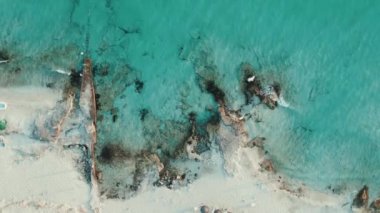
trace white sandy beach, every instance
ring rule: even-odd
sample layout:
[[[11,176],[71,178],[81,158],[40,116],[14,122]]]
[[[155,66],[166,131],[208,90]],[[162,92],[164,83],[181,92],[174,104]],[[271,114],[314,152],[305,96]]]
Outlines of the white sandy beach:
[[[41,119],[41,115],[52,109],[61,98],[61,93],[49,89],[33,88],[0,88],[0,101],[8,102],[8,109],[0,112],[0,116],[8,121],[8,127],[1,136],[0,157],[0,212],[91,212],[89,203],[91,199],[90,187],[75,166],[75,154],[64,151],[59,145],[41,141],[32,138],[31,126],[35,119]],[[234,174],[227,175],[220,152],[214,147],[212,151],[205,154],[201,177],[188,186],[174,190],[170,190],[164,187],[157,188],[145,187],[133,198],[126,200],[110,200],[100,199],[101,212],[199,212],[200,205],[206,205],[213,209],[223,209],[233,212],[347,212],[350,205],[341,206],[350,201],[347,197],[321,193],[310,190],[303,186],[299,196],[278,188],[283,184],[278,182],[277,175],[270,175],[260,171],[258,164],[260,160],[257,148],[240,148],[233,154],[234,158],[232,163]]]

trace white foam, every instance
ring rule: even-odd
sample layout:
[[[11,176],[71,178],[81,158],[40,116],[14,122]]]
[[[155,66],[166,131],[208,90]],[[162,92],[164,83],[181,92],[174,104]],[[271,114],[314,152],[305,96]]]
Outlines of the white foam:
[[[253,82],[255,78],[255,76],[252,76],[248,78],[247,81],[249,82]]]
[[[62,69],[55,69],[54,71],[58,73],[67,75],[71,75],[71,73]]]
[[[290,107],[289,103],[287,103],[284,99],[282,95],[280,95],[278,100],[278,104],[283,107],[287,107],[286,108]]]

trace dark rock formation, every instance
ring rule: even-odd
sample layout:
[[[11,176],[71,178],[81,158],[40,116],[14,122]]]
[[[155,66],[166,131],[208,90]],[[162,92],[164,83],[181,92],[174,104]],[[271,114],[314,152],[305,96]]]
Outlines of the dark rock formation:
[[[139,111],[140,119],[141,121],[145,121],[144,120],[146,116],[149,112],[148,109],[144,108]]]
[[[104,63],[100,64],[96,64],[93,69],[94,75],[95,76],[101,76],[103,77],[108,75],[109,71],[109,69],[110,65],[107,63]]]
[[[243,73],[243,77],[241,80],[241,88],[245,96],[246,102],[246,104],[250,103],[253,96],[256,96],[261,97],[262,86],[261,85],[261,81],[257,76],[251,65],[247,63],[243,63],[240,67],[240,68]],[[252,80],[247,80],[251,78],[254,77],[254,79]]]
[[[211,94],[214,98],[215,101],[221,105],[224,105],[225,101],[225,93],[216,85],[214,81],[210,81],[210,80],[205,82],[206,84],[206,91]]]
[[[96,108],[97,110],[101,110],[100,96],[101,95],[97,93],[95,94]]]
[[[380,212],[380,198],[375,200],[370,204],[370,208],[374,210],[376,212]]]
[[[141,80],[137,79],[135,81],[135,90],[137,93],[141,93],[142,90],[144,86],[144,84]]]
[[[118,118],[118,112],[119,112],[118,108],[112,108],[111,110],[112,120],[114,124],[117,120]]]
[[[262,82],[263,81],[262,77],[257,75],[251,65],[247,63],[243,63],[240,68],[243,73],[243,78],[241,81],[241,87],[246,99],[246,105],[252,102],[253,97],[258,97],[262,103],[266,104],[270,109],[274,109],[278,106],[277,102],[281,92],[281,88],[279,82],[274,82],[270,84],[267,84],[265,89]]]
[[[71,73],[70,76],[70,84],[71,86],[76,88],[80,88],[82,80],[81,77],[80,73],[76,70],[75,69],[71,69],[70,72]]]
[[[367,208],[368,206],[369,195],[368,192],[369,190],[367,186],[365,184],[364,186],[358,193],[355,197],[353,201],[352,206],[358,208]]]
[[[272,98],[271,95],[263,95],[262,98],[263,96],[262,102],[271,109],[273,110],[274,109],[278,106],[277,100]]]
[[[157,187],[164,186],[172,190],[176,183],[180,182],[185,180],[187,174],[183,173],[182,174],[177,171],[173,169],[168,168],[164,168],[159,174],[159,180],[158,180],[152,184]]]
[[[336,194],[340,194],[344,193],[347,189],[347,186],[345,184],[341,184],[341,185],[332,186],[332,185],[327,186],[327,188],[329,191],[330,189],[332,193]]]
[[[108,164],[121,162],[131,157],[130,153],[127,152],[121,145],[115,144],[107,144],[102,148],[99,157],[98,155],[98,160],[103,163],[107,163]]]
[[[4,50],[0,50],[0,61],[6,61],[10,60],[11,57],[8,51],[3,49]]]
[[[273,167],[273,162],[271,161],[272,160],[267,159],[263,160],[260,164],[260,167],[263,169],[268,172],[275,172],[274,165]]]
[[[272,85],[272,87],[277,96],[280,96],[281,92],[281,87],[279,83],[278,82],[274,82]]]
[[[136,191],[140,188],[143,181],[146,178],[147,174],[153,171],[159,173],[160,173],[164,170],[165,166],[164,165],[160,160],[158,156],[147,151],[143,150],[135,156],[133,157],[136,161],[135,165],[135,169],[133,177],[133,184],[131,189],[135,191]]]
[[[200,207],[200,212],[203,213],[211,213],[211,211],[209,207],[205,205],[204,205]]]
[[[256,137],[254,138],[250,141],[248,142],[247,146],[251,148],[256,147],[261,148],[259,149],[263,149],[264,147],[264,141],[267,139],[264,137]]]

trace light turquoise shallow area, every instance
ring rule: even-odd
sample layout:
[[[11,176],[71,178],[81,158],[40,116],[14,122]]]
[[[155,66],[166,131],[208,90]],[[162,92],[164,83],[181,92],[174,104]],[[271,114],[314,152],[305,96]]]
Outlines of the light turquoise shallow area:
[[[261,72],[271,73],[281,79],[290,108],[279,108],[263,121],[262,132],[253,132],[252,135],[265,135],[268,139],[268,149],[280,171],[290,176],[317,187],[325,187],[329,184],[358,186],[365,183],[373,187],[380,187],[380,108],[380,88],[379,71],[380,27],[378,23],[379,1],[241,1],[153,1],[129,0],[85,1],[81,0],[63,1],[34,1],[0,0],[0,46],[14,52],[20,58],[24,58],[19,63],[30,67],[28,76],[43,72],[43,76],[33,81],[22,81],[28,84],[44,84],[49,80],[62,78],[48,71],[59,65],[67,68],[78,65],[79,52],[89,50],[89,55],[98,63],[110,63],[110,72],[117,73],[126,63],[137,71],[136,75],[144,81],[144,88],[141,94],[137,94],[132,87],[123,88],[122,82],[108,82],[110,89],[119,90],[112,99],[122,112],[117,129],[112,128],[105,122],[103,128],[109,128],[113,137],[131,141],[130,146],[142,146],[142,134],[138,116],[139,109],[146,108],[161,119],[186,120],[179,101],[184,101],[189,105],[185,111],[202,112],[206,106],[215,105],[209,95],[201,92],[196,83],[193,65],[187,61],[179,60],[178,53],[180,47],[193,49],[192,39],[201,36],[201,45],[208,50],[218,68],[217,81],[226,92],[231,107],[236,109],[244,103],[244,98],[240,91],[238,67],[241,62],[248,62]],[[139,29],[141,33],[125,35],[120,28]],[[41,62],[38,56],[47,52],[52,56]],[[59,51],[70,45],[75,46],[64,52]],[[42,63],[44,66],[34,66],[30,63]]]

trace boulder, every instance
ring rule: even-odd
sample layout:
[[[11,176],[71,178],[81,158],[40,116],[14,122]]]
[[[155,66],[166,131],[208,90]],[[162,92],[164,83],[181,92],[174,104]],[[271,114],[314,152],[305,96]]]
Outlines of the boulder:
[[[273,167],[273,162],[271,161],[272,160],[267,159],[263,160],[260,164],[260,167],[263,169],[268,172],[275,172],[274,165]]]
[[[368,207],[368,203],[369,197],[368,192],[369,190],[367,186],[365,184],[362,189],[358,192],[353,201],[352,206],[358,208],[364,208]]]
[[[205,205],[204,205],[200,207],[200,212],[203,213],[211,213],[211,211],[209,207]]]
[[[265,148],[264,147],[264,141],[267,139],[264,137],[256,137],[254,138],[250,141],[248,142],[247,146],[250,148],[257,147],[261,149]]]
[[[375,200],[370,204],[370,208],[376,211],[380,212],[380,198],[379,198]]]

